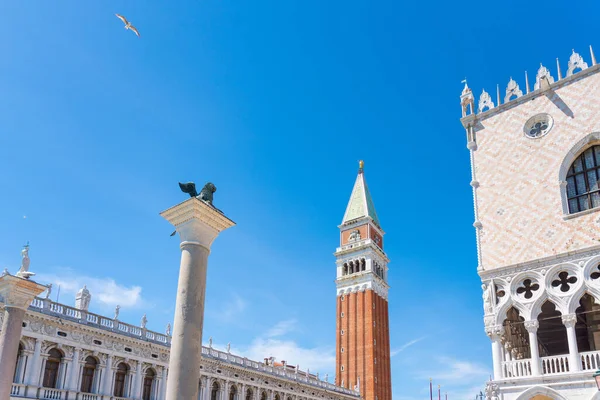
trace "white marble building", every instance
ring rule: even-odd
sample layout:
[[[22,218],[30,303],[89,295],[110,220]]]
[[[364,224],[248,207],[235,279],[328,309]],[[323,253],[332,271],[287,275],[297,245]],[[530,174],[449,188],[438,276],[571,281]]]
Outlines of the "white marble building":
[[[533,91],[526,73],[522,89],[511,77],[502,98],[498,87],[495,102],[490,94],[483,90],[476,110],[473,92],[466,84],[461,95],[462,123],[466,131],[471,164],[478,265],[477,271],[482,280],[485,330],[490,339],[494,374],[486,389],[487,400],[558,399],[588,400],[600,398],[593,376],[600,365],[600,68],[591,49],[587,60],[573,50],[565,69],[561,69],[558,60],[554,74],[542,65],[532,80]]]
[[[111,318],[88,312],[91,295],[84,287],[77,295],[75,308],[46,299],[36,297],[25,316],[11,395],[11,399],[107,400],[133,399],[138,400],[164,400],[169,357],[170,335],[147,331],[145,316],[140,327],[119,321],[118,312]],[[293,366],[279,363],[255,361],[209,347],[202,347],[203,362],[197,378],[200,389],[199,400],[343,400],[355,400],[360,398],[358,393],[329,383],[310,373],[299,371]],[[4,308],[0,300],[0,327]]]

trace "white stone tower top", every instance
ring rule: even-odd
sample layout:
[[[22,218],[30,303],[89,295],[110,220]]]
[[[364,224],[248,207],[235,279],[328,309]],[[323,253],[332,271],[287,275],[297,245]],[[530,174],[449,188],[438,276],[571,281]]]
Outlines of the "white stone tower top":
[[[83,288],[78,291],[76,297],[75,307],[80,310],[87,311],[88,311],[90,302],[91,300],[91,295],[89,291],[86,286],[84,284]]]

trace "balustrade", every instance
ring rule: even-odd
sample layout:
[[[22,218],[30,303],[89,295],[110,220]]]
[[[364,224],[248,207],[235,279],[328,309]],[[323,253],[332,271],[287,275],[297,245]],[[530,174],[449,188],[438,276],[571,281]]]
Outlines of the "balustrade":
[[[531,364],[531,360],[526,359],[524,360],[518,360],[503,362],[503,376],[506,378],[532,376]]]
[[[66,399],[66,391],[58,389],[42,388],[39,391],[38,397],[43,400],[59,400]]]
[[[100,395],[87,393],[79,393],[77,397],[78,400],[98,400],[102,397]]]
[[[11,395],[18,396],[23,396],[24,394],[25,385],[19,384],[13,384],[11,390]]]
[[[594,370],[593,371],[600,369],[600,351],[593,351],[591,352],[586,352],[580,353],[580,356],[582,364],[582,371]]]
[[[561,355],[557,356],[541,357],[542,369],[542,374],[547,375],[551,374],[555,374],[569,372],[569,355]]]

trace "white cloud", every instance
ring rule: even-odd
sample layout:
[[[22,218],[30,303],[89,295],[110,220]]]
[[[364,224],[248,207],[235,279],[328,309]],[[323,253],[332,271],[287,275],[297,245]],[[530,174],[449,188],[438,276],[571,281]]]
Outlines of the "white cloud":
[[[333,347],[302,347],[292,340],[286,340],[271,338],[256,338],[246,350],[244,355],[248,358],[261,361],[265,358],[273,356],[279,361],[284,360],[292,365],[299,365],[302,370],[310,368],[312,372],[322,371],[331,375],[335,368],[335,353]]]
[[[308,368],[313,373],[319,372],[321,377],[324,378],[325,374],[329,374],[329,381],[332,382],[335,369],[335,347],[331,346],[315,347],[303,347],[293,340],[280,338],[280,337],[295,330],[297,321],[293,319],[280,321],[268,330],[262,335],[256,338],[248,346],[234,347],[230,348],[231,353],[256,361],[261,362],[266,358],[273,357],[278,361],[284,360],[291,365],[299,365],[301,370],[305,371]],[[212,347],[225,352],[227,346],[213,342]],[[208,346],[208,342],[204,342],[204,346]]]
[[[73,271],[69,269],[62,269],[61,273],[51,274],[42,274],[36,275],[36,281],[43,283],[52,283],[51,299],[55,301],[60,292],[59,302],[69,305],[74,305],[74,301],[77,291],[86,285],[92,297],[90,305],[91,312],[96,307],[103,309],[111,308],[117,305],[128,308],[140,308],[144,303],[142,296],[142,288],[136,285],[126,286],[118,283],[112,278],[106,277],[102,278],[85,276],[78,275]]]
[[[426,371],[420,371],[417,375],[418,380],[427,380],[432,377],[435,385],[434,390],[437,390],[437,384],[441,385],[442,396],[447,392],[450,399],[468,398],[472,398],[483,389],[490,376],[490,371],[487,366],[474,362],[465,360],[461,360],[450,357],[438,357],[435,362],[436,368]]]
[[[409,341],[398,348],[393,350],[390,352],[390,356],[393,357],[407,348],[425,339],[428,336],[425,336]]]
[[[293,331],[294,331],[297,321],[294,319],[290,319],[288,320],[280,321],[267,332],[266,336],[270,338],[279,337],[277,336],[282,336]]]
[[[222,322],[230,322],[235,321],[240,314],[247,308],[247,302],[243,298],[233,292],[230,297],[230,301],[226,302],[221,309],[217,312],[211,312],[211,316],[215,317]]]

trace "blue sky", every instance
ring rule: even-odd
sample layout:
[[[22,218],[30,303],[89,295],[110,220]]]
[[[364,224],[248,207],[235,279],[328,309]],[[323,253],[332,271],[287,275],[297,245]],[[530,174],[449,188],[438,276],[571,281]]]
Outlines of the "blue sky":
[[[92,288],[92,311],[111,315],[115,305],[121,304],[121,319],[135,323],[147,312],[149,328],[161,331],[172,318],[180,252],[171,228],[157,213],[183,200],[177,181],[214,182],[218,188],[214,203],[239,224],[216,239],[210,261],[204,337],[223,347],[230,341],[234,350],[259,359],[270,355],[333,376],[335,340],[335,249],[339,240],[338,229],[353,185],[359,159],[365,159],[365,173],[386,237],[386,249],[390,258],[390,316],[394,400],[427,399],[430,375],[452,399],[471,398],[489,376],[491,355],[489,341],[483,332],[480,287],[477,275],[469,163],[464,131],[459,123],[461,80],[467,77],[477,96],[483,87],[494,94],[497,83],[503,91],[511,75],[524,87],[524,70],[533,77],[541,61],[556,75],[555,58],[560,57],[564,70],[573,47],[589,62],[588,44],[597,45],[597,3],[585,1],[572,8],[559,1],[497,2],[305,1],[182,0],[176,1],[43,1],[3,2],[0,6],[0,169],[0,268],[18,269],[21,245],[30,240],[31,269],[48,281],[61,282],[61,301],[71,303],[80,284]],[[140,40],[125,29],[113,13],[125,14],[141,32]]]

